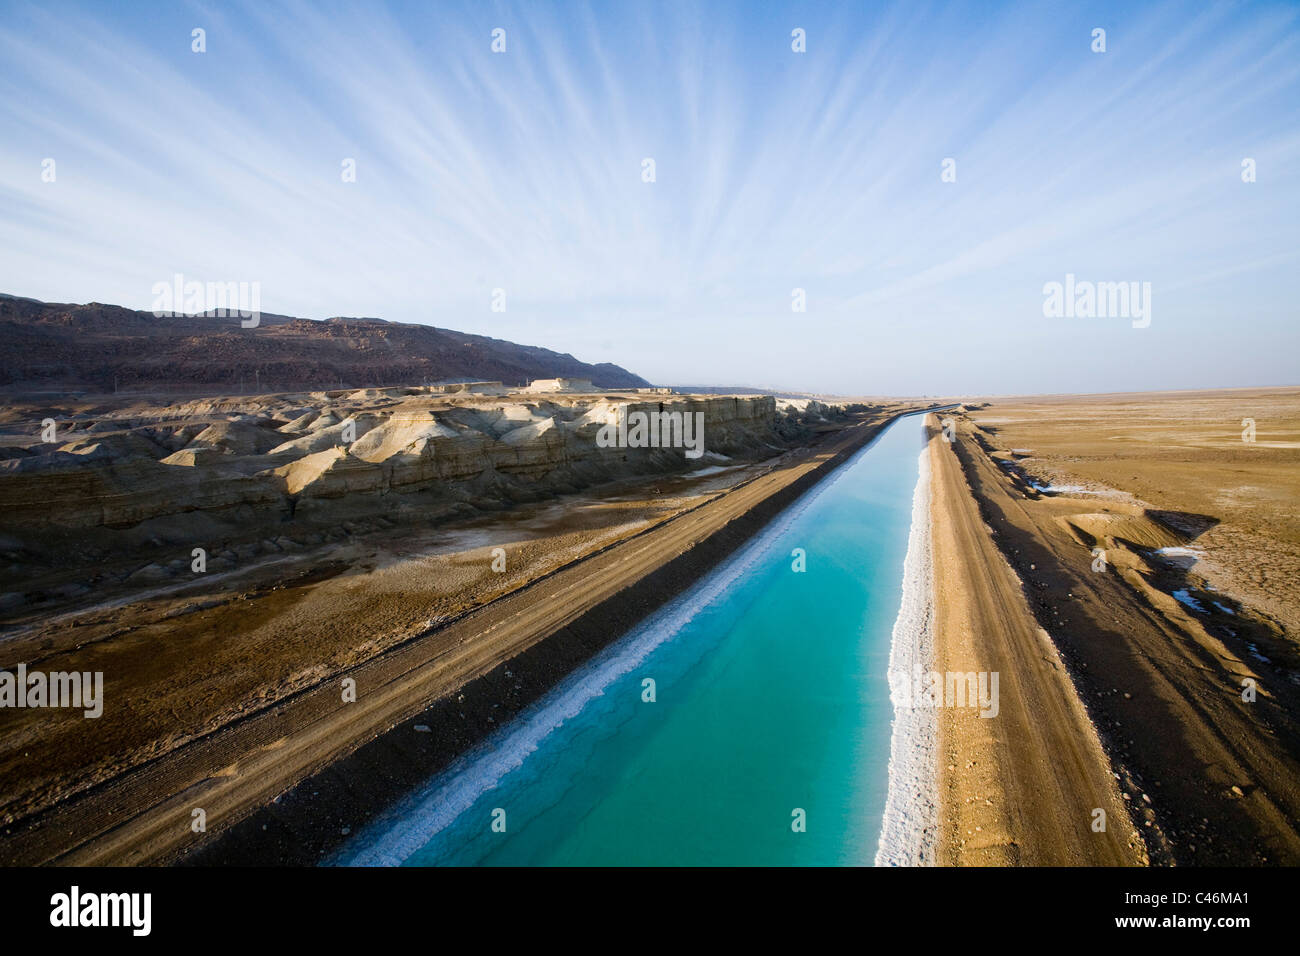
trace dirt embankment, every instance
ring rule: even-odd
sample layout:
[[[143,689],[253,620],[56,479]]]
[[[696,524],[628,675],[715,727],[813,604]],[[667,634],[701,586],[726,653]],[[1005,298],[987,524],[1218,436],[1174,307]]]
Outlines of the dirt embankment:
[[[1056,650],[1031,613],[1022,585],[1000,554],[966,482],[957,450],[941,436],[931,415],[932,523],[935,596],[936,672],[998,674],[998,709],[994,716],[980,716],[979,710],[947,707],[939,711],[939,863],[947,865],[1132,865],[1146,862],[1145,849],[1129,819],[1099,741]]]
[[[1279,541],[1266,573],[1271,578],[1288,558],[1294,519],[1275,506],[1296,479],[1273,459],[1295,455],[1285,435],[1262,449],[1240,439],[1241,407],[1275,409],[1296,398],[1272,392],[1259,395],[1220,394],[995,404],[957,419],[957,439],[948,458],[957,461],[989,535],[1024,584],[1031,610],[1051,640],[1042,640],[1042,657],[1058,657],[1071,675],[1116,772],[1124,799],[1155,863],[1215,865],[1295,864],[1300,861],[1300,700],[1293,635],[1286,626],[1289,595],[1280,591],[1266,610],[1253,605],[1248,556],[1271,537]],[[1261,489],[1246,505],[1229,491],[1245,483]],[[1039,801],[1037,780],[1026,780],[1019,799]]]

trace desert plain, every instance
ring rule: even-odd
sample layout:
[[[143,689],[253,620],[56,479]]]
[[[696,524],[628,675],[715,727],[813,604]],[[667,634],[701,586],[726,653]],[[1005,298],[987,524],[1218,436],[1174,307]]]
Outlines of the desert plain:
[[[984,399],[947,418],[952,441],[931,438],[937,473],[934,519],[942,555],[936,559],[939,656],[964,668],[1003,668],[1004,721],[984,721],[956,711],[942,714],[940,784],[943,863],[1020,863],[1293,864],[1300,862],[1300,665],[1296,646],[1300,563],[1300,389],[1269,389]],[[1110,826],[1100,833],[1090,823],[1097,809],[1106,810]],[[1044,826],[1073,836],[1042,840]],[[942,542],[964,529],[964,541]]]

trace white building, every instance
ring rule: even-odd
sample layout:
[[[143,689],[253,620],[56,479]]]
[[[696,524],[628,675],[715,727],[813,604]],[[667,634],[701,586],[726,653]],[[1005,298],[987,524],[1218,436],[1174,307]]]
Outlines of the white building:
[[[587,393],[596,391],[590,380],[573,378],[556,378],[552,379],[533,380],[529,386],[529,391],[536,392]]]

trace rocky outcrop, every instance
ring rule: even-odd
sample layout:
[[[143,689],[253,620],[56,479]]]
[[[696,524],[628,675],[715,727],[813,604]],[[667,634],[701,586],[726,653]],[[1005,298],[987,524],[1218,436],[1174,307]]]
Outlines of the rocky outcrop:
[[[77,404],[10,404],[0,418],[0,487],[0,620],[31,620],[66,601],[190,580],[198,573],[228,572],[379,531],[422,527],[576,492],[610,481],[677,475],[764,460],[809,440],[847,413],[836,405],[818,406],[810,424],[807,407],[780,406],[771,396],[605,394],[501,397],[444,394],[429,388],[405,388],[205,398],[157,405],[126,401]],[[704,422],[698,457],[688,457],[685,447],[627,447],[600,440],[616,435],[620,414],[634,421],[639,414],[665,413]],[[58,440],[44,442],[52,418]],[[207,563],[201,570],[191,566],[198,553]]]
[[[157,519],[205,516],[209,524],[325,519],[333,502],[347,502],[346,514],[385,513],[438,506],[498,507],[622,478],[688,471],[703,462],[764,459],[805,438],[810,414],[821,422],[840,413],[835,406],[778,404],[771,396],[674,396],[647,402],[644,395],[566,396],[540,401],[438,398],[418,389],[281,395],[235,400],[209,400],[151,410],[136,408],[58,424],[61,442],[49,445],[30,433],[0,436],[7,457],[0,461],[0,507],[7,530],[29,541],[42,529],[127,528]],[[688,457],[683,447],[603,447],[599,437],[624,414],[634,421],[638,412],[693,416],[703,423],[702,454]]]

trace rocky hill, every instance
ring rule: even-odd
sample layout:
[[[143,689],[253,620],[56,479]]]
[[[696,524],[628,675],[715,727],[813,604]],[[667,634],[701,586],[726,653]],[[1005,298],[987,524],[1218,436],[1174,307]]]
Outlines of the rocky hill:
[[[262,313],[257,328],[243,329],[239,319],[192,315],[158,318],[154,314],[100,303],[58,304],[0,294],[0,388],[8,392],[66,390],[98,392],[168,390],[264,391],[418,384],[449,380],[492,380],[515,386],[537,378],[569,377],[590,379],[599,388],[632,388],[651,384],[618,365],[584,363],[568,354],[430,326],[396,323],[374,318],[334,318],[318,321]]]
[[[772,458],[851,418],[850,409],[807,401],[778,402],[770,396],[650,396],[614,390],[578,395],[517,394],[509,397],[442,394],[420,386],[154,401],[126,398],[39,404],[8,403],[0,440],[0,617],[37,613],[65,599],[84,599],[100,587],[130,587],[172,581],[188,573],[191,549],[199,545],[211,555],[210,569],[221,571],[400,525],[416,528],[495,512],[616,481],[708,475]],[[601,429],[618,425],[620,410],[664,414],[698,423],[697,458],[682,447],[625,447],[602,442]]]

